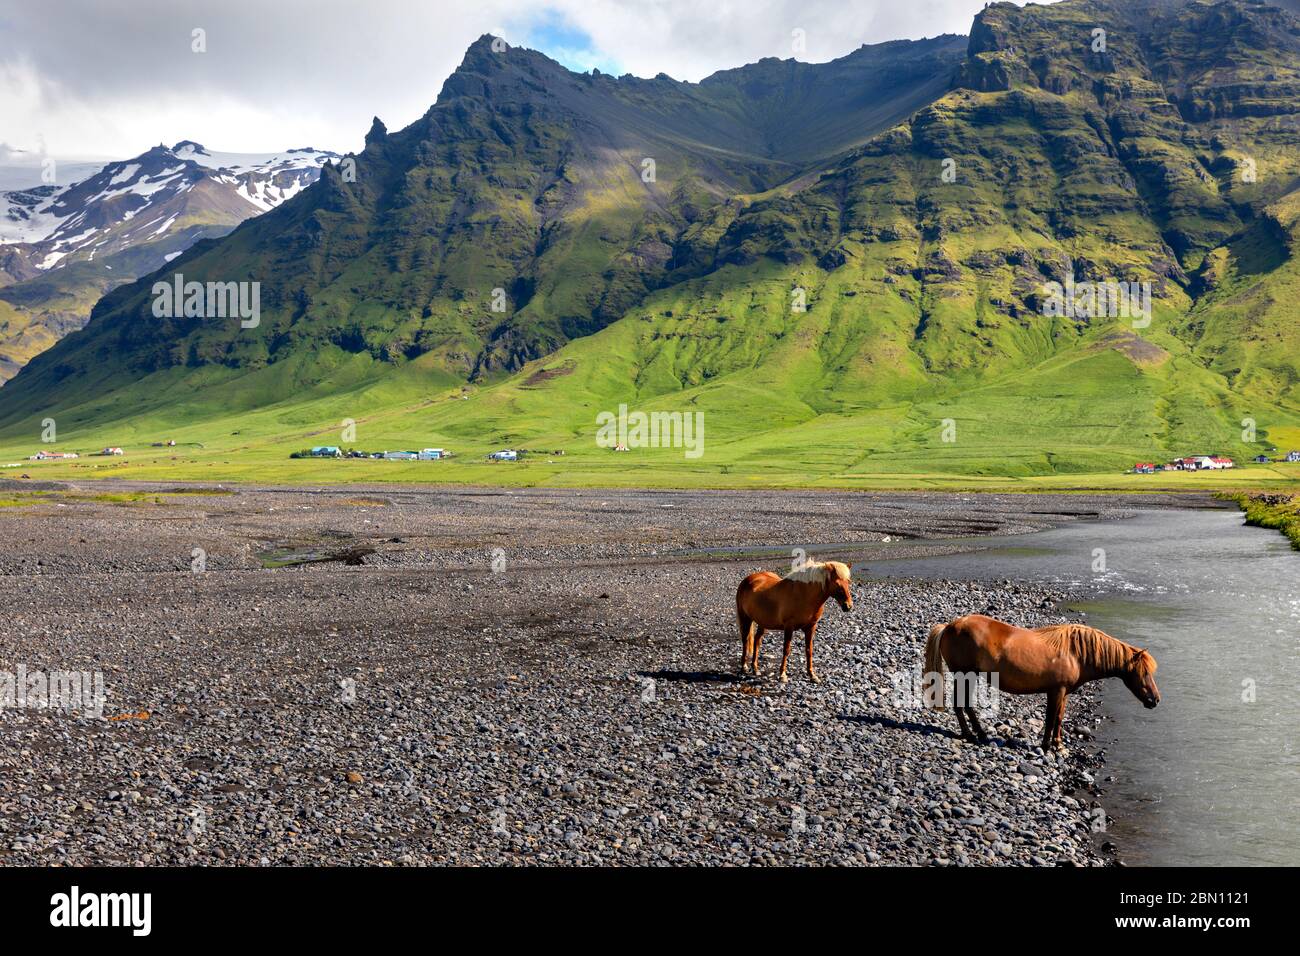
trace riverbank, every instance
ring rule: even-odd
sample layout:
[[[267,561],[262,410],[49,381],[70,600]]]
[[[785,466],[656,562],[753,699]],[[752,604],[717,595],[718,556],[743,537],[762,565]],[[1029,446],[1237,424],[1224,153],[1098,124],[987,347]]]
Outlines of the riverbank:
[[[110,721],[29,709],[0,711],[0,762],[12,783],[0,796],[0,862],[11,864],[517,864],[592,863],[1099,864],[1107,859],[1092,834],[1098,765],[1092,695],[1072,696],[1067,758],[1038,752],[1042,699],[1002,696],[989,748],[959,742],[951,715],[923,712],[894,689],[920,668],[921,640],[931,624],[976,610],[1031,626],[1060,620],[1061,590],[1013,582],[884,580],[869,570],[875,557],[934,554],[970,546],[943,540],[955,535],[1015,533],[1123,513],[1134,502],[1116,497],[520,491],[207,489],[94,482],[46,492],[0,510],[1,669],[102,671]],[[802,644],[796,639],[788,685],[774,681],[780,641],[765,640],[765,678],[737,681],[733,593],[740,576],[758,567],[785,568],[792,547],[859,563],[853,615],[828,609],[815,650],[823,685],[804,680]],[[1143,495],[1141,506],[1187,505],[1187,500]]]
[[[1300,551],[1300,495],[1288,494],[1237,493],[1221,495],[1226,500],[1235,501],[1245,514],[1245,521],[1248,525],[1280,531],[1291,541],[1293,547]]]

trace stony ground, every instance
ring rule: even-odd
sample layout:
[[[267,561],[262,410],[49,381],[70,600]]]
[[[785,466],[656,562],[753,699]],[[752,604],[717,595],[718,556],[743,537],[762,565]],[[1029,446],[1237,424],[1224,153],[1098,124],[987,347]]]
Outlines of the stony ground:
[[[14,502],[0,509],[0,670],[99,670],[107,688],[106,720],[21,707],[0,712],[0,864],[265,864],[1100,863],[1106,858],[1090,836],[1093,718],[1085,695],[1072,699],[1070,756],[1054,760],[1037,750],[1042,700],[1001,698],[993,746],[975,747],[958,741],[952,716],[925,712],[895,689],[919,670],[922,638],[932,623],[976,611],[1031,625],[1060,620],[1059,595],[1019,583],[881,581],[870,574],[871,559],[958,547],[940,537],[1021,531],[1124,511],[1124,499],[1083,497],[331,489],[175,494],[173,486],[90,483],[38,493],[0,488]],[[816,648],[823,685],[807,682],[798,638],[787,685],[774,680],[780,641],[765,641],[766,676],[738,681],[733,592],[741,576],[760,567],[784,569],[793,547],[858,563],[854,613],[828,609]]]

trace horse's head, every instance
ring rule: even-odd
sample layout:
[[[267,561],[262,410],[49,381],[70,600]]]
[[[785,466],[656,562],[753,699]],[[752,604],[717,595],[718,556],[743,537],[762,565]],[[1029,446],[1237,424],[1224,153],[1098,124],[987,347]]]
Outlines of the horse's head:
[[[834,598],[844,612],[850,612],[853,605],[851,587],[851,566],[835,562],[828,562],[829,576],[828,574],[829,596]]]
[[[1123,672],[1123,680],[1128,689],[1149,709],[1156,707],[1162,698],[1153,677],[1158,667],[1154,657],[1144,650],[1138,649],[1129,659]]]

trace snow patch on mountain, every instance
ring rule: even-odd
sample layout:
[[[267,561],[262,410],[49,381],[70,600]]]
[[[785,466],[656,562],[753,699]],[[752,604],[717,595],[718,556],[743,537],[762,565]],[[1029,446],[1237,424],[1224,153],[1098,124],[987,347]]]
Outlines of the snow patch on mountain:
[[[197,225],[225,222],[232,226],[246,218],[273,209],[317,180],[323,163],[341,158],[336,153],[308,148],[268,153],[215,153],[192,141],[183,141],[172,147],[159,146],[129,161],[109,162],[78,181],[65,185],[44,185],[0,192],[0,250],[18,250],[34,269],[45,272],[72,257],[89,257],[107,242],[112,252]],[[145,210],[159,213],[146,221],[132,222]],[[198,205],[190,209],[189,200],[198,198]]]

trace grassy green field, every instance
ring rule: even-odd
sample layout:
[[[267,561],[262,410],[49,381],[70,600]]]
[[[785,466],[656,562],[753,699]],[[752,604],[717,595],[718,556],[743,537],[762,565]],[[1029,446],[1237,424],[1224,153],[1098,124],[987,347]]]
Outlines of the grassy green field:
[[[929,473],[809,472],[788,468],[749,470],[727,466],[687,465],[669,460],[667,453],[654,453],[654,457],[628,466],[581,456],[541,457],[516,463],[488,463],[477,459],[428,462],[289,460],[264,448],[244,446],[222,450],[172,449],[180,454],[160,455],[141,450],[116,459],[84,459],[70,463],[23,462],[20,468],[4,468],[0,478],[26,474],[33,479],[73,479],[116,478],[141,480],[323,485],[345,483],[439,484],[519,487],[670,488],[813,488],[859,490],[932,490],[1065,492],[1110,490],[1132,492],[1300,489],[1300,465],[1253,466],[1226,472],[1177,473],[1144,476],[1119,473],[1093,473],[1016,477]]]
[[[959,400],[799,410],[797,397],[785,393],[786,417],[776,416],[764,432],[726,426],[753,419],[728,403],[783,402],[776,384],[714,389],[684,407],[676,395],[657,403],[654,396],[598,381],[609,362],[537,382],[536,369],[563,366],[564,356],[529,366],[520,376],[463,394],[461,387],[415,369],[371,379],[358,369],[354,389],[245,410],[239,398],[257,387],[256,375],[230,378],[230,413],[214,420],[207,403],[192,409],[179,397],[165,410],[127,418],[113,425],[56,422],[58,442],[41,443],[41,419],[0,436],[0,478],[27,474],[33,479],[131,479],[304,484],[407,483],[556,487],[934,489],[1065,491],[1111,489],[1132,491],[1285,489],[1300,486],[1300,464],[1244,465],[1232,471],[1130,475],[1117,460],[1150,460],[1150,438],[1121,418],[1107,422],[1108,405],[1091,412],[1093,426],[1082,420],[1087,401],[1065,428],[1053,426],[1062,412],[1045,408],[1051,402],[976,390]],[[699,407],[705,410],[704,454],[689,460],[681,448],[636,448],[623,454],[596,446],[596,411],[615,408],[625,400],[635,409]],[[315,445],[345,445],[372,451],[445,447],[456,452],[451,460],[423,462],[289,458],[292,452]],[[484,456],[503,447],[535,450],[520,462],[487,462]],[[35,462],[26,458],[40,449],[79,452],[75,461]],[[1269,433],[1279,447],[1300,443],[1300,429],[1281,427]],[[940,422],[947,417],[957,422],[956,442],[943,443]],[[94,455],[109,444],[125,448],[121,458]],[[354,421],[355,440],[346,441],[344,421]],[[176,440],[176,447],[153,448],[151,442]],[[596,383],[574,388],[585,374]],[[555,382],[569,387],[549,395]]]

